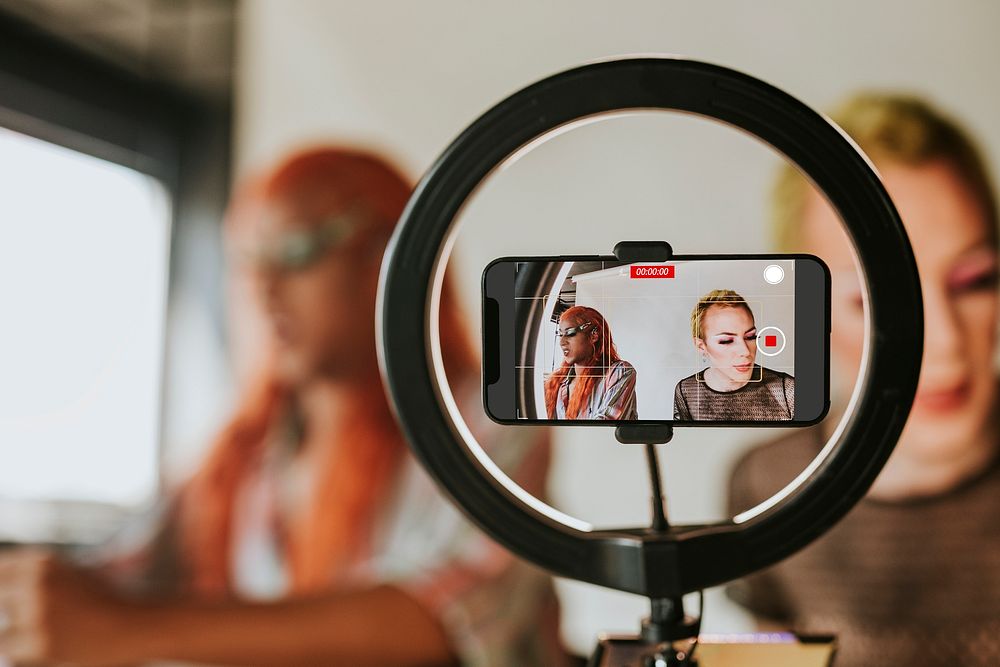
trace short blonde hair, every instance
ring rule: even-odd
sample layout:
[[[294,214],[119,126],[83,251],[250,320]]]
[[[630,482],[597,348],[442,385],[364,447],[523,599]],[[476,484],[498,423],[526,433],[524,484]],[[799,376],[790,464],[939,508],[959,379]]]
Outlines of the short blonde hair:
[[[693,338],[703,339],[703,322],[705,314],[711,307],[715,306],[725,308],[744,308],[753,319],[753,313],[746,300],[735,291],[726,289],[717,289],[710,292],[699,300],[691,314],[691,329]]]
[[[998,237],[998,216],[996,195],[989,172],[978,148],[968,132],[957,122],[927,102],[917,97],[890,93],[864,92],[853,96],[832,112],[831,117],[875,162],[893,161],[914,167],[942,159],[951,165],[981,205],[994,244]],[[772,230],[776,246],[786,253],[800,248],[800,230],[808,195],[812,186],[790,162],[781,168],[772,193]]]

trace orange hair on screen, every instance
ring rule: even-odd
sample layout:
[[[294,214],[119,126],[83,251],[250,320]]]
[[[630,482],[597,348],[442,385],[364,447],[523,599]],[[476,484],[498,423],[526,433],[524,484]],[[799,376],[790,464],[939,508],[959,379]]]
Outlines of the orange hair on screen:
[[[331,317],[346,317],[372,330],[371,347],[356,352],[370,367],[352,387],[350,404],[342,409],[347,415],[337,436],[324,448],[315,490],[303,511],[287,520],[283,544],[293,592],[317,591],[331,584],[338,570],[365,546],[378,507],[389,492],[406,445],[394,419],[377,368],[373,321],[354,313],[331,313]],[[232,418],[217,437],[205,461],[182,492],[179,513],[180,546],[190,586],[202,593],[224,594],[232,590],[231,560],[235,500],[242,483],[262,460],[268,440],[294,401],[293,389],[282,385],[274,369],[272,348],[259,354],[260,368],[246,388]],[[320,224],[332,215],[361,210],[364,222],[346,242],[348,253],[373,246],[383,250],[412,190],[398,170],[371,153],[339,148],[320,148],[299,153],[238,191],[231,204],[225,225],[230,236],[240,232],[267,208],[279,207],[305,223]],[[446,368],[450,378],[465,378],[478,367],[447,280],[442,291],[440,331]],[[372,304],[378,261],[368,261],[369,280],[359,277],[357,289],[368,289]]]
[[[567,309],[560,317],[560,322],[565,322],[571,326],[579,326],[589,322],[597,327],[598,339],[594,346],[594,354],[584,365],[590,367],[590,371],[574,380],[568,402],[566,414],[568,419],[576,419],[587,404],[596,384],[603,379],[608,367],[620,360],[610,330],[604,317],[595,309],[583,306],[574,306]],[[545,385],[545,397],[546,407],[549,418],[555,418],[555,409],[559,388],[568,374],[572,364],[565,362],[551,374]],[[590,335],[590,330],[578,335]]]

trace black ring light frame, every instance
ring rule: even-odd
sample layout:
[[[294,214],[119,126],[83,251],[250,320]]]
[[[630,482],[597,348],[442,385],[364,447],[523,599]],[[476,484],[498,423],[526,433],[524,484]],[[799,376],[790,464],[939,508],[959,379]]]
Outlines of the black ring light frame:
[[[829,529],[865,494],[890,454],[903,427],[916,389],[923,341],[922,301],[915,262],[898,214],[872,166],[851,141],[826,118],[784,92],[757,79],[723,67],[678,58],[642,57],[594,63],[553,75],[514,94],[481,116],[448,147],[421,181],[406,208],[383,263],[378,307],[380,360],[399,419],[418,459],[470,518],[506,548],[557,575],[654,598],[672,598],[741,577],[787,557]],[[768,144],[789,159],[817,185],[839,213],[856,248],[865,278],[869,313],[864,366],[846,415],[818,458],[790,486],[769,501],[731,521],[711,525],[673,526],[661,532],[647,529],[585,530],[523,493],[490,464],[458,414],[442,371],[437,324],[441,278],[454,235],[453,221],[482,180],[517,153],[568,124],[599,115],[628,110],[666,110],[694,113],[737,127]]]

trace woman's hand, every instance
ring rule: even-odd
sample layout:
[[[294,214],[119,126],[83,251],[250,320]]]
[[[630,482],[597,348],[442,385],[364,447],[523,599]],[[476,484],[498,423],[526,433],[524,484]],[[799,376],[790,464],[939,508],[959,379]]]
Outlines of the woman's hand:
[[[52,554],[37,550],[0,551],[0,656],[16,663],[42,664],[67,662],[82,666],[124,664],[134,660],[135,655],[130,655],[130,633],[123,631],[128,612],[128,604],[107,585],[92,574],[59,560]]]

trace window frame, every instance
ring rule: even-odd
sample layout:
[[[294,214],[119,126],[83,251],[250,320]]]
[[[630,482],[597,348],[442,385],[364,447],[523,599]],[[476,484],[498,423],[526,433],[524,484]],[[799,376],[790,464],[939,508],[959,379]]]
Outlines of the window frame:
[[[156,496],[163,491],[165,479],[164,430],[169,347],[170,304],[179,280],[177,265],[185,259],[176,255],[185,247],[177,240],[194,226],[206,222],[218,228],[229,192],[232,115],[228,91],[223,99],[211,100],[184,91],[160,78],[144,77],[59,40],[20,19],[0,12],[0,127],[139,171],[160,181],[169,199],[171,227],[167,250],[167,292],[164,297],[164,332],[159,364],[156,456],[158,461]],[[225,338],[221,280],[207,287],[205,296],[213,314],[217,336]]]

